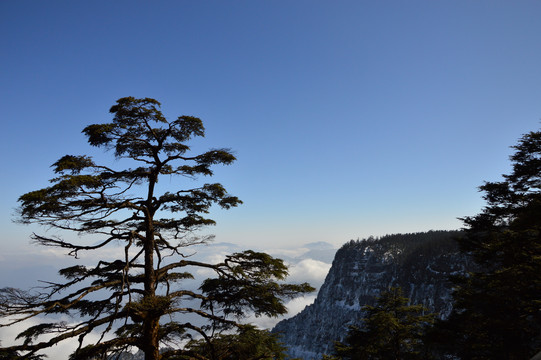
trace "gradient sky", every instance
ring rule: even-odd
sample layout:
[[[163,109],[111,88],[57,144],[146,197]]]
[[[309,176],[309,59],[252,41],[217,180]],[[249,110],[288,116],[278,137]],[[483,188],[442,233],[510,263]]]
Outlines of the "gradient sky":
[[[361,237],[391,233],[460,228],[458,217],[476,214],[484,204],[476,188],[486,180],[496,180],[509,169],[510,148],[523,133],[538,129],[541,110],[541,2],[535,1],[180,1],[27,1],[4,0],[0,2],[0,100],[2,123],[0,150],[2,154],[0,240],[5,254],[26,248],[32,228],[11,223],[19,195],[45,186],[53,174],[49,166],[64,154],[102,154],[89,146],[81,132],[86,125],[111,121],[108,109],[120,96],[150,97],[160,100],[164,114],[172,119],[184,114],[202,117],[208,133],[201,148],[232,147],[239,161],[218,171],[215,178],[246,203],[238,209],[215,212],[217,242],[232,242],[249,247],[293,247],[314,241],[326,241],[337,245]]]

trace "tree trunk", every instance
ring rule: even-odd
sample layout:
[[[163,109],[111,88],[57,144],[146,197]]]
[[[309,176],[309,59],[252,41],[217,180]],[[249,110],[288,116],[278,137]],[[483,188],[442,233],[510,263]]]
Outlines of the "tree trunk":
[[[143,300],[145,313],[143,323],[143,347],[145,355],[145,360],[159,360],[160,356],[159,351],[159,340],[158,336],[160,315],[154,312],[154,305],[156,301],[156,273],[154,267],[154,255],[155,237],[153,223],[154,210],[152,206],[153,193],[157,175],[150,178],[149,183],[148,194],[146,203],[147,211],[145,222],[146,232],[145,236],[146,238],[144,246],[144,266],[145,270],[144,289],[145,294]]]
[[[149,241],[147,237],[147,244],[145,244],[145,294],[143,300],[144,311],[143,330],[143,347],[145,355],[145,360],[159,360],[159,340],[158,336],[160,315],[154,312],[153,306],[156,302],[155,286],[156,282],[156,277],[153,265],[154,245],[153,236]]]
[[[160,356],[159,351],[159,343],[158,339],[159,323],[159,318],[153,317],[144,320],[143,335],[145,360],[159,360]]]

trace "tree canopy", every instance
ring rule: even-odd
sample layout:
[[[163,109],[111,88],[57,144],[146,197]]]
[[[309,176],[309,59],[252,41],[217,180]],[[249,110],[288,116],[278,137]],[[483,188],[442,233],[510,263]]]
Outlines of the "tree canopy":
[[[46,283],[45,287],[28,291],[11,288],[0,289],[0,314],[4,319],[2,326],[9,326],[36,317],[41,323],[29,327],[18,335],[23,344],[2,348],[5,353],[17,353],[26,358],[39,355],[40,351],[68,339],[76,339],[78,346],[70,358],[74,360],[102,358],[134,349],[144,351],[146,360],[179,358],[185,350],[179,345],[189,339],[200,338],[210,343],[215,335],[223,331],[242,328],[241,319],[247,314],[275,316],[287,312],[283,301],[313,290],[308,284],[293,285],[282,282],[288,274],[285,263],[264,253],[248,251],[229,255],[220,263],[199,262],[190,257],[189,247],[210,240],[197,234],[198,230],[215,222],[206,216],[213,204],[227,210],[243,203],[218,183],[208,183],[195,187],[176,188],[160,192],[157,185],[160,178],[178,176],[191,179],[213,175],[213,165],[231,165],[236,159],[229,149],[213,149],[201,154],[192,154],[188,141],[206,134],[202,121],[194,116],[181,116],[169,122],[160,111],[160,103],[154,99],[126,97],[118,100],[109,111],[114,115],[111,123],[89,125],[83,131],[90,145],[112,151],[117,159],[126,159],[114,165],[129,163],[131,167],[119,169],[96,162],[88,155],[65,155],[52,165],[55,175],[48,187],[24,194],[20,198],[20,222],[40,224],[60,231],[65,234],[91,235],[87,237],[33,235],[33,239],[40,245],[64,249],[76,259],[83,252],[107,248],[117,252],[114,260],[102,260],[93,266],[79,265],[63,268],[58,272],[65,280]],[[202,282],[198,290],[183,286],[183,281],[193,278],[197,269],[207,269],[216,274]],[[90,343],[88,334],[99,334],[99,340]],[[72,316],[69,323],[59,320],[59,315]]]

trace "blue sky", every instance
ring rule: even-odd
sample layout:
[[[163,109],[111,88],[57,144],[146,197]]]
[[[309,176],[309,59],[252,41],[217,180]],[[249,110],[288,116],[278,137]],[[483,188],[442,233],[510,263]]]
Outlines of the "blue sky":
[[[476,188],[485,180],[496,180],[509,169],[510,146],[525,132],[538,129],[541,116],[541,1],[125,1],[0,1],[0,101],[3,130],[0,134],[0,150],[3,156],[0,247],[13,252],[26,247],[32,228],[10,223],[19,195],[45,186],[53,175],[49,166],[64,154],[102,154],[89,147],[81,131],[86,125],[111,121],[108,109],[120,96],[156,97],[169,118],[185,114],[203,118],[208,135],[198,148],[229,147],[235,151],[239,162],[217,171],[215,179],[246,203],[238,209],[214,212],[216,241],[233,242],[249,247],[298,246],[313,241],[326,241],[339,245],[354,238],[391,233],[460,228],[458,217],[476,214],[484,204]]]

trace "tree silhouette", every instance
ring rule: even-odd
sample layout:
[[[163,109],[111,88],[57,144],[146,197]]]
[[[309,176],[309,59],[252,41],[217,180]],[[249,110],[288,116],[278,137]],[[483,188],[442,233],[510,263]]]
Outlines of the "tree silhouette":
[[[52,282],[40,290],[25,291],[8,287],[0,291],[0,314],[6,319],[2,326],[12,325],[33,317],[39,317],[41,324],[29,327],[18,335],[23,344],[4,348],[5,353],[21,352],[23,358],[28,358],[40,351],[72,337],[78,341],[78,346],[70,359],[90,359],[103,358],[137,348],[144,352],[146,360],[167,359],[182,356],[183,348],[176,345],[196,335],[210,342],[213,336],[221,331],[239,328],[242,316],[248,313],[275,316],[286,312],[283,300],[313,290],[308,284],[292,285],[281,282],[287,275],[287,268],[282,261],[263,253],[248,251],[228,255],[223,262],[212,264],[190,259],[190,246],[208,241],[206,237],[197,237],[195,232],[204,226],[215,224],[206,215],[213,204],[228,210],[242,203],[237,197],[229,195],[220,183],[212,183],[194,187],[160,191],[159,178],[211,176],[213,165],[229,165],[236,159],[228,149],[215,149],[196,155],[190,155],[189,139],[205,136],[202,120],[191,116],[181,116],[170,122],[161,114],[159,102],[151,98],[137,99],[128,97],[119,99],[110,111],[114,116],[112,123],[89,125],[83,131],[90,145],[112,151],[117,159],[116,166],[127,164],[133,166],[120,169],[98,164],[89,156],[65,155],[52,166],[56,175],[48,187],[22,195],[20,199],[20,222],[40,224],[67,233],[90,236],[86,242],[74,237],[59,238],[35,233],[32,238],[40,245],[65,249],[75,259],[82,252],[107,248],[111,251],[119,249],[117,258],[111,261],[101,260],[94,266],[77,265],[59,270],[65,282]],[[183,280],[192,279],[197,268],[211,270],[215,276],[203,281],[198,290],[183,286]],[[46,321],[41,319],[56,315],[71,315],[74,322]],[[101,335],[97,342],[89,343],[87,336],[92,333]],[[169,349],[160,354],[160,346]]]
[[[487,182],[480,187],[487,205],[479,215],[464,218],[466,236],[458,240],[463,252],[473,257],[479,267],[478,271],[456,279],[457,289],[454,295],[454,309],[448,321],[439,324],[440,344],[450,352],[466,359],[528,359],[541,349],[541,131],[525,134],[514,147],[515,153],[511,156],[512,172],[503,176],[504,180],[499,182]]]

